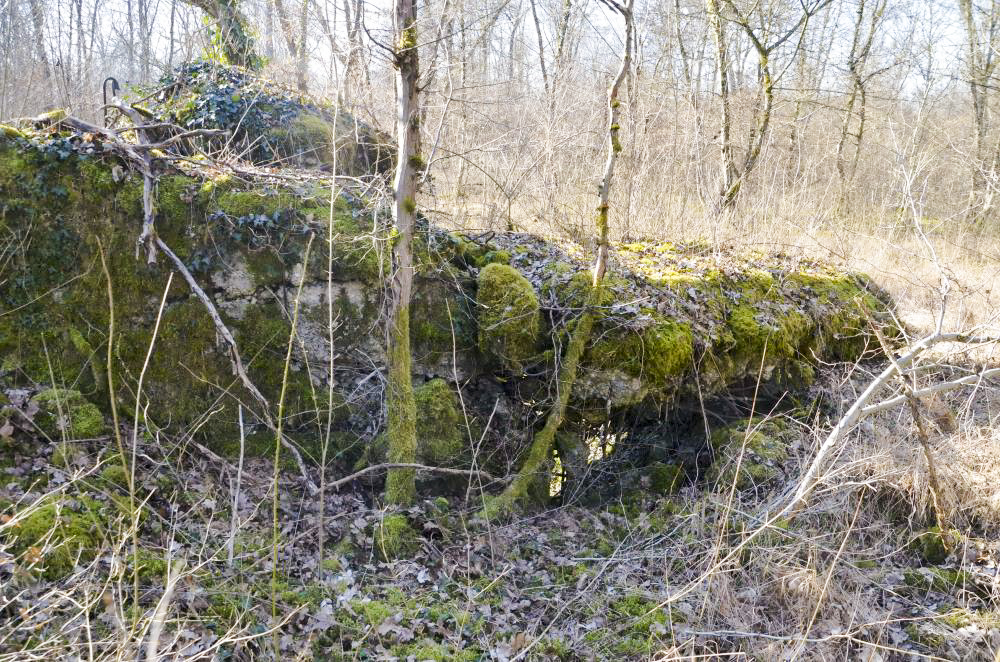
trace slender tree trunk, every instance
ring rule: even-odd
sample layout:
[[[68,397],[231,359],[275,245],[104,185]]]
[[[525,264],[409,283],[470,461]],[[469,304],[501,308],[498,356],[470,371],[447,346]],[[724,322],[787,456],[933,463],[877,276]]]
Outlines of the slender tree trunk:
[[[398,235],[393,245],[393,273],[392,277],[388,345],[388,461],[394,463],[414,463],[416,450],[416,408],[412,386],[409,317],[413,275],[412,245],[416,216],[416,166],[419,160],[419,110],[417,85],[419,72],[417,34],[417,0],[395,0],[394,11],[395,43],[393,61],[396,74],[397,130],[397,161],[394,185],[393,218]],[[415,477],[413,469],[396,468],[389,471],[386,484],[386,501],[391,504],[405,506],[411,503],[415,494]]]
[[[543,81],[543,88],[546,95],[548,95],[550,86],[545,57],[545,53],[543,35],[542,29],[538,17],[536,5],[536,0],[529,0],[538,46],[538,58]]]
[[[600,286],[606,272],[609,249],[609,217],[610,195],[615,166],[622,148],[620,140],[620,114],[621,103],[619,95],[622,84],[630,70],[633,46],[632,12],[633,0],[627,0],[627,4],[621,8],[626,28],[624,49],[620,68],[608,91],[608,152],[603,176],[598,189],[599,204],[598,202],[597,228],[598,240],[597,255],[594,267],[592,284],[595,288]]]
[[[730,105],[729,80],[729,63],[725,31],[717,0],[706,0],[706,9],[711,27],[715,44],[715,54],[717,74],[717,87],[720,100],[720,123],[717,137],[720,148],[720,158],[721,190],[724,194],[732,189],[736,176],[736,170],[733,152],[731,134],[732,125]]]
[[[308,68],[309,62],[307,46],[308,46],[308,16],[309,0],[302,0],[301,9],[299,17],[298,44],[298,49],[296,53],[296,75],[298,88],[300,92],[304,94],[308,93]]]
[[[488,519],[509,514],[529,493],[530,488],[548,468],[557,433],[565,418],[582,357],[591,337],[595,320],[593,309],[601,303],[603,291],[602,282],[606,271],[608,252],[608,217],[610,194],[614,167],[622,148],[619,140],[620,88],[631,68],[634,29],[632,12],[633,0],[626,0],[626,4],[620,4],[614,0],[600,0],[621,15],[625,24],[625,36],[621,67],[608,90],[608,121],[607,128],[610,144],[602,181],[599,188],[599,202],[597,222],[598,247],[592,283],[584,311],[575,323],[565,355],[557,372],[557,391],[556,400],[549,412],[544,427],[534,436],[526,458],[514,480],[500,495],[486,501],[482,512]]]
[[[775,79],[771,69],[771,57],[778,48],[798,32],[799,38],[792,57],[803,47],[803,42],[811,17],[828,5],[833,0],[813,0],[812,4],[802,3],[803,13],[790,29],[781,34],[772,42],[765,41],[770,37],[766,31],[759,33],[746,16],[742,14],[733,0],[724,0],[732,16],[731,20],[743,30],[757,56],[759,76],[760,98],[755,120],[747,141],[747,149],[741,166],[738,171],[724,176],[724,185],[728,179],[728,186],[723,186],[720,198],[720,208],[729,208],[733,206],[744,184],[758,163],[768,134],[773,114]],[[719,26],[715,31],[718,39],[722,38],[721,22],[722,18],[715,0],[707,0],[714,23]],[[732,163],[731,144],[729,158],[723,155],[724,167]],[[727,111],[724,110],[723,129],[728,123]],[[723,145],[729,139],[723,135]]]
[[[967,49],[966,68],[972,104],[975,136],[975,153],[971,167],[969,214],[975,218],[983,218],[989,211],[987,203],[992,197],[987,195],[988,181],[994,176],[989,155],[990,109],[991,91],[994,87],[993,76],[996,52],[1000,45],[1000,1],[989,0],[981,10],[969,0],[957,0],[966,31]],[[976,19],[976,11],[984,12],[981,26]]]
[[[43,74],[46,80],[52,78],[52,73],[45,44],[45,14],[44,7],[40,0],[30,0],[29,4],[33,28],[33,35],[35,43],[35,51],[42,68]],[[11,17],[13,17],[13,3],[11,3]]]
[[[282,0],[271,0],[279,22],[290,56],[295,63],[296,79],[296,85],[298,90],[303,93],[308,92],[307,73],[307,63],[305,53],[305,46],[308,0],[303,0],[300,17],[300,24],[297,29],[293,23],[292,18]]]
[[[841,187],[841,205],[845,207],[848,202],[849,191],[855,175],[864,135],[867,106],[867,97],[865,71],[867,60],[873,44],[875,34],[886,6],[887,0],[876,0],[869,18],[868,33],[863,37],[867,0],[859,0],[851,49],[848,58],[848,68],[850,80],[850,89],[846,103],[844,117],[838,142],[836,165]],[[854,138],[854,153],[849,161],[846,154],[849,138]],[[854,117],[857,105],[857,127],[853,134],[850,130]]]

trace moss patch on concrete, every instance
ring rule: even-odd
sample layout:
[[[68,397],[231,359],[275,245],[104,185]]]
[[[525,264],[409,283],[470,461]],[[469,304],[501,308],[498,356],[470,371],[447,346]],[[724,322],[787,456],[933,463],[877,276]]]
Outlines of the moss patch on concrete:
[[[709,441],[715,458],[708,474],[708,480],[722,489],[727,489],[735,483],[737,489],[765,486],[782,475],[783,465],[788,456],[788,449],[796,433],[783,419],[774,418],[766,419],[755,418],[739,420],[713,432]]]
[[[422,463],[439,466],[454,466],[464,450],[463,424],[457,395],[445,379],[437,378],[416,387],[414,391],[417,413],[416,429],[417,433],[417,459]]]
[[[477,301],[479,305],[478,316],[480,350],[511,374],[521,374],[526,363],[537,356],[541,321],[538,298],[531,283],[514,268],[500,263],[491,263],[482,269],[478,277]]]
[[[103,435],[108,429],[103,416],[98,407],[85,399],[79,391],[68,389],[47,389],[32,397],[32,403],[38,407],[38,411],[33,420],[43,432],[54,440],[66,439],[70,440],[91,439]]]

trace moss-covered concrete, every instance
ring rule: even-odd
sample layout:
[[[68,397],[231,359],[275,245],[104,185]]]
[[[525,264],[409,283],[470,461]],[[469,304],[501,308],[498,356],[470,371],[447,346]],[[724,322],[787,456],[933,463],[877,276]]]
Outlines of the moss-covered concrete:
[[[490,263],[479,272],[477,292],[479,336],[480,350],[512,374],[522,374],[526,362],[537,356],[541,321],[538,298],[531,283],[513,267],[499,263]]]
[[[517,426],[541,419],[524,412],[563,394],[552,390],[577,318],[585,311],[594,331],[580,351],[578,376],[566,397],[569,424],[603,425],[628,411],[669,413],[677,403],[716,395],[759,378],[763,386],[794,390],[810,383],[818,360],[856,360],[867,345],[864,308],[877,312],[886,306],[863,279],[824,265],[755,254],[730,256],[728,265],[697,248],[639,242],[612,247],[613,267],[599,293],[591,292],[584,249],[520,234],[471,239],[440,231],[421,219],[415,241],[415,283],[409,330],[413,379],[439,387],[440,377],[470,385],[467,404],[471,421],[487,421],[496,402]],[[294,285],[305,269],[301,323],[289,375],[285,429],[312,457],[325,419],[330,306],[334,317],[335,457],[353,463],[365,447],[377,450],[378,380],[372,376],[386,367],[384,309],[392,233],[374,219],[362,190],[346,190],[331,201],[328,184],[314,178],[290,184],[265,179],[251,183],[213,169],[185,166],[184,173],[160,164],[155,228],[212,298],[235,337],[249,375],[270,403],[277,399]],[[60,387],[73,390],[107,416],[113,396],[126,414],[135,410],[134,388],[151,343],[153,322],[171,268],[163,255],[155,266],[135,257],[142,195],[142,180],[115,157],[86,154],[89,137],[11,129],[0,133],[0,230],[32,250],[14,254],[9,278],[0,279],[0,307],[15,313],[0,316],[0,386]],[[232,454],[238,446],[236,403],[246,405],[248,452],[269,449],[255,401],[233,374],[230,356],[207,312],[182,279],[174,279],[144,381],[144,423],[177,431],[195,430],[210,447]],[[451,463],[461,447],[456,435],[427,430],[416,451],[428,464]],[[100,255],[104,251],[114,297],[116,332],[110,343],[116,393],[107,393],[108,296]],[[510,445],[493,457],[520,458],[533,430],[523,429],[496,442]],[[319,242],[306,265],[301,256],[310,232]],[[751,467],[781,463],[778,455]]]
[[[784,463],[788,456],[789,447],[796,433],[782,418],[740,420],[713,431],[709,442],[715,457],[707,478],[721,489],[729,489],[733,484],[738,489],[753,487],[763,487],[782,475]]]
[[[76,440],[97,438],[108,431],[103,415],[96,405],[86,400],[78,390],[50,388],[35,395],[31,401],[38,409],[33,419],[34,423],[53,440]]]
[[[437,378],[415,388],[414,393],[417,415],[416,427],[417,439],[417,459],[422,463],[437,466],[454,466],[462,455],[465,447],[463,430],[464,426],[457,395],[445,379]]]

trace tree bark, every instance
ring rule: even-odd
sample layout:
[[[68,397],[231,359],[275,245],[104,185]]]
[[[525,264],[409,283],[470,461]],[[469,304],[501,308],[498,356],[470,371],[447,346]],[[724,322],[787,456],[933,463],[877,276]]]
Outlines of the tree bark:
[[[844,118],[838,143],[836,165],[841,186],[841,204],[846,206],[850,186],[853,181],[862,145],[865,127],[867,108],[867,96],[865,71],[867,62],[874,40],[875,34],[887,4],[887,0],[876,0],[870,16],[867,34],[863,36],[866,10],[866,0],[859,0],[851,48],[848,58],[848,69],[850,80],[850,89],[846,103]],[[849,137],[854,139],[854,153],[849,161],[846,152]],[[857,127],[853,134],[850,130],[855,112],[857,106]]]
[[[201,9],[217,22],[221,53],[229,64],[245,67],[254,70],[259,70],[262,64],[257,52],[246,18],[239,9],[237,0],[183,0],[187,3]]]
[[[393,273],[392,277],[388,345],[388,459],[389,463],[412,464],[416,460],[416,408],[412,386],[409,328],[409,313],[413,276],[412,243],[416,218],[416,166],[419,162],[418,92],[417,87],[419,71],[416,18],[417,12],[416,0],[395,0],[394,7],[395,46],[393,56],[396,86],[397,118],[397,161],[394,184],[393,218],[398,236],[393,245]],[[386,499],[389,504],[404,506],[411,504],[415,494],[415,476],[413,468],[392,468],[388,474],[386,484]]]
[[[30,0],[30,9],[33,28],[33,35],[35,43],[36,56],[38,57],[46,80],[50,79],[52,74],[45,45],[45,15],[44,8],[39,0]]]
[[[720,148],[720,157],[721,189],[724,193],[732,189],[736,176],[736,170],[732,147],[731,132],[732,123],[731,116],[729,86],[729,62],[725,31],[717,0],[706,0],[706,9],[711,27],[715,44],[715,54],[717,73],[717,82],[721,113],[718,137]]]
[[[308,10],[308,0],[303,0],[298,29],[293,23],[292,18],[284,4],[283,0],[272,0],[272,4],[277,15],[280,27],[288,50],[295,63],[296,73],[296,84],[298,91],[304,94],[308,92],[307,69],[307,61],[305,55],[305,47]]]

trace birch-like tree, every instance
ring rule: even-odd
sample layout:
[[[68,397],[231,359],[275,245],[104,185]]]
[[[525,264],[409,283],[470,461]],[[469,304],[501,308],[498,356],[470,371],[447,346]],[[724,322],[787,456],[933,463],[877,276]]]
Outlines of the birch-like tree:
[[[393,20],[394,32],[392,63],[395,71],[397,160],[393,188],[393,219],[397,235],[392,248],[393,266],[388,334],[388,458],[390,463],[414,463],[416,451],[416,408],[412,386],[409,317],[413,278],[412,244],[416,219],[416,179],[419,162],[419,133],[417,11],[417,0],[394,0]],[[386,501],[395,505],[410,505],[415,493],[415,476],[413,468],[394,468],[389,471],[386,486]]]

